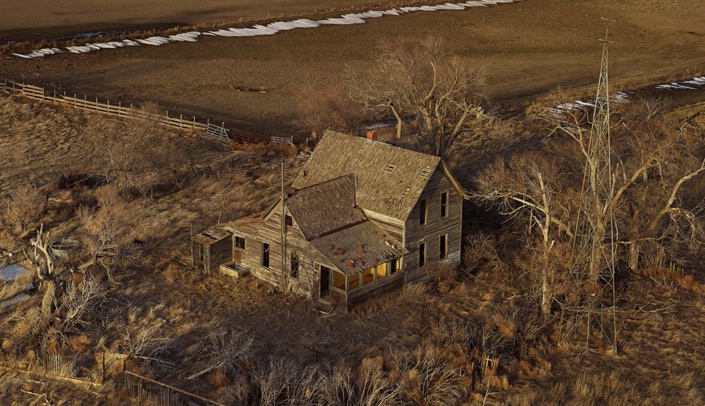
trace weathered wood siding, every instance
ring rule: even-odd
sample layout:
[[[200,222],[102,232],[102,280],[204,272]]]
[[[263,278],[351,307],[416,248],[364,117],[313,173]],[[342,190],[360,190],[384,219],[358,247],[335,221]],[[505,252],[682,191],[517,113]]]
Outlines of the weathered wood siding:
[[[227,262],[231,261],[232,252],[231,247],[231,238],[226,238],[222,240],[217,241],[210,245],[209,256],[208,260],[205,264],[206,272],[215,272],[219,270],[219,266]]]
[[[250,269],[253,275],[283,290],[289,289],[294,292],[303,296],[317,298],[319,278],[318,271],[318,264],[323,264],[330,268],[335,268],[307,242],[294,221],[293,225],[287,227],[286,240],[286,270],[282,271],[281,219],[281,206],[278,205],[257,231],[256,235],[244,235],[236,230],[233,235],[245,236],[246,242],[246,248],[241,253],[240,264]],[[297,278],[287,277],[290,273],[292,252],[296,254],[299,260],[299,268]],[[263,243],[269,244],[269,267],[263,267],[262,262]],[[288,280],[288,288],[282,285]]]
[[[403,269],[406,274],[406,282],[413,282],[421,280],[428,276],[428,269],[439,263],[440,259],[440,235],[448,234],[447,247],[447,256],[443,262],[459,263],[460,259],[462,232],[462,198],[441,171],[436,169],[405,223],[404,244],[409,252],[403,259]],[[422,241],[426,243],[425,267],[419,267],[419,245]],[[447,217],[441,217],[441,196],[443,192],[448,192]],[[427,215],[426,224],[420,224],[420,207],[422,199],[426,201],[427,209]]]
[[[403,241],[404,229],[404,221],[396,219],[373,212],[369,211],[363,209],[363,211],[368,218],[379,227],[386,232],[399,241]]]

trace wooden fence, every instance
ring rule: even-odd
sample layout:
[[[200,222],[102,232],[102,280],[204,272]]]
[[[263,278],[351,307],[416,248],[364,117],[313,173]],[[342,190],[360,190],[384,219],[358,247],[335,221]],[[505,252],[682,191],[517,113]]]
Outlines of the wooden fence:
[[[130,372],[124,371],[125,387],[139,404],[149,399],[156,400],[160,406],[165,406],[180,405],[195,401],[201,404],[216,406],[226,406],[220,403],[161,382]]]
[[[212,124],[208,119],[206,123],[197,121],[195,116],[190,119],[184,119],[183,115],[176,116],[170,116],[168,110],[165,115],[150,113],[135,107],[131,104],[124,107],[121,102],[111,104],[110,99],[103,103],[96,98],[90,100],[85,96],[80,99],[77,95],[57,94],[55,90],[48,93],[45,88],[12,81],[5,79],[0,84],[0,90],[11,94],[24,96],[32,99],[53,102],[78,108],[131,119],[151,120],[159,124],[174,128],[204,132],[224,142],[255,143],[273,142],[274,137],[268,139],[251,133],[239,131],[232,131],[226,128],[224,122],[220,125]]]

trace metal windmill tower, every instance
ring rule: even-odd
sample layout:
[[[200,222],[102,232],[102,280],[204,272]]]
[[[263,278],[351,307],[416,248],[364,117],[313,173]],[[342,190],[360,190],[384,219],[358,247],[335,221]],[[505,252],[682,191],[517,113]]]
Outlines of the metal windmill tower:
[[[579,282],[584,284],[587,295],[579,313],[587,317],[587,333],[589,341],[591,319],[597,323],[605,336],[606,327],[603,318],[605,312],[611,313],[613,334],[607,339],[612,341],[615,355],[617,351],[616,295],[615,290],[616,254],[618,231],[614,215],[613,199],[615,192],[615,185],[613,173],[610,125],[609,65],[608,52],[610,42],[607,38],[608,30],[604,40],[600,73],[591,124],[584,175],[582,198],[580,212],[580,219],[577,223],[575,253],[579,270],[575,273]],[[605,303],[611,294],[611,307]]]

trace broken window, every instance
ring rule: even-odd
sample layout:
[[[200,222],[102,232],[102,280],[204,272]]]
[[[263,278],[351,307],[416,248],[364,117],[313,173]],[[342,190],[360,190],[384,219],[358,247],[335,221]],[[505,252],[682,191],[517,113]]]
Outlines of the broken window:
[[[374,273],[374,268],[370,268],[370,269],[364,271],[362,275],[363,275],[363,285],[366,285],[370,283],[374,282],[375,278]]]
[[[263,243],[262,248],[262,261],[261,265],[268,268],[269,266],[270,252],[270,248],[269,244],[265,243]]]
[[[448,236],[449,235],[445,234],[440,236],[440,240],[439,247],[440,254],[439,255],[440,259],[445,259],[447,256],[447,244]]]
[[[346,276],[340,272],[334,270],[332,271],[333,275],[333,287],[334,287],[341,290],[345,290],[346,286]]]
[[[285,217],[285,225],[288,227],[292,226],[293,222],[293,220],[291,216],[287,215]]]
[[[426,246],[424,242],[419,243],[419,267],[421,267],[425,266],[426,260]]]
[[[348,290],[352,290],[357,288],[360,287],[361,278],[361,274],[355,274],[350,276],[349,275],[348,286]]]
[[[441,199],[440,214],[442,218],[443,218],[447,217],[448,213],[448,207],[449,192],[445,192],[441,194]]]
[[[424,199],[422,199],[419,204],[419,225],[423,225],[427,223],[427,201]]]
[[[379,278],[386,277],[388,274],[388,263],[384,263],[379,265],[376,267],[377,278]]]
[[[297,254],[295,253],[291,253],[290,262],[290,273],[292,278],[298,278],[299,266],[299,259]]]
[[[235,248],[242,249],[244,250],[245,248],[245,237],[235,236]]]

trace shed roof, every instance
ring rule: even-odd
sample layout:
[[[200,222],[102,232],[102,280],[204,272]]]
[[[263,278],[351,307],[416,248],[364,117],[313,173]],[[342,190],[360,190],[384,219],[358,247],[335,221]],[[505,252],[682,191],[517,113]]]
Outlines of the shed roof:
[[[407,218],[433,173],[441,164],[441,169],[464,197],[465,193],[438,157],[351,135],[328,130],[324,135],[292,186],[299,189],[352,173],[357,177],[357,205],[367,210],[403,220]]]
[[[306,239],[309,240],[353,224],[368,220],[363,212],[356,207],[355,186],[355,181],[352,173],[340,177],[296,190],[286,200],[286,205]]]
[[[221,241],[232,236],[231,232],[220,227],[215,228],[209,229],[202,232],[195,236],[194,239],[197,242],[204,245],[210,245],[216,242]]]

